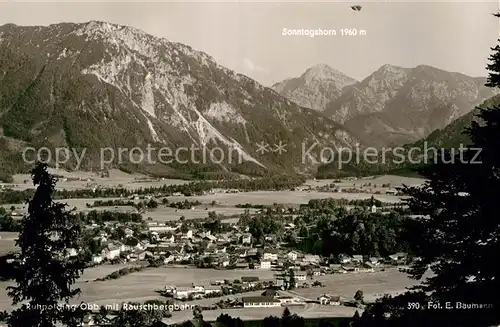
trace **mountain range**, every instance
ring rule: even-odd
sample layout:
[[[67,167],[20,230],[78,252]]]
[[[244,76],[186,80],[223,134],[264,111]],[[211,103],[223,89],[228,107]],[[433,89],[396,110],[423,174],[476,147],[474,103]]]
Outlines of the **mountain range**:
[[[403,68],[385,65],[360,82],[324,64],[313,66],[297,78],[290,78],[269,88],[246,76],[221,66],[209,55],[183,44],[156,37],[131,27],[95,21],[85,23],[64,23],[45,26],[19,26],[12,24],[0,26],[0,178],[27,168],[22,162],[21,149],[26,146],[55,148],[64,147],[86,152],[78,169],[101,169],[101,149],[125,150],[125,156],[117,156],[104,167],[138,171],[166,177],[212,178],[216,175],[262,175],[272,173],[314,173],[321,163],[303,159],[304,150],[315,144],[311,153],[316,159],[323,148],[382,146],[410,143],[427,136],[470,112],[477,105],[496,93],[483,86],[485,80],[422,65],[414,68]],[[153,157],[142,161],[132,149],[144,149],[150,146],[167,149],[175,153],[177,160],[160,163],[158,152],[152,152]],[[208,158],[200,149],[217,150],[216,158]],[[72,156],[64,168],[74,168],[75,161]]]
[[[493,90],[484,86],[487,78],[473,77],[458,73],[449,72],[422,64],[413,68],[404,68],[386,64],[359,82],[325,65],[314,67],[316,79],[307,79],[308,71],[299,78],[286,80],[273,86],[276,91],[294,101],[299,101],[303,106],[307,104],[356,133],[357,137],[365,144],[377,147],[397,146],[414,142],[427,136],[434,131],[443,128],[456,119],[468,113],[477,105],[497,93]],[[320,86],[340,85],[333,91],[324,91],[328,88]],[[325,73],[318,73],[318,69],[324,70]],[[324,99],[330,99],[326,105]],[[320,98],[324,101],[315,101]],[[337,82],[333,81],[337,77]]]
[[[109,167],[117,165],[126,169],[140,169],[146,172],[169,176],[180,171],[251,173],[262,174],[272,171],[306,171],[312,166],[301,159],[302,145],[317,143],[323,146],[352,146],[360,141],[341,125],[308,108],[302,107],[248,77],[221,66],[209,55],[182,44],[155,37],[135,28],[96,21],[81,24],[65,23],[43,26],[20,26],[9,24],[0,26],[0,135],[4,140],[4,153],[16,153],[15,148],[24,145],[87,149],[82,167],[86,169],[99,169],[100,148],[143,148],[150,144],[171,149],[196,147],[219,148],[227,154],[226,160],[201,160],[201,151],[195,153],[196,159],[187,163],[175,161],[167,164],[136,163],[136,156],[124,157],[131,160],[115,160]],[[288,146],[284,151],[273,151],[280,142]],[[229,153],[240,157],[229,161]],[[3,158],[0,162],[6,167],[9,160]],[[267,146],[262,149],[257,147],[258,142]]]

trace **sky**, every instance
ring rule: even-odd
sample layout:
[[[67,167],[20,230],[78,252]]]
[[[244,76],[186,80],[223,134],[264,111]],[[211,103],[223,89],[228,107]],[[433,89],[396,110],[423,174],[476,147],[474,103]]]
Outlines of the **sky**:
[[[490,15],[499,9],[499,1],[440,2],[374,1],[348,2],[344,1],[302,2],[281,1],[267,2],[261,0],[252,2],[235,1],[215,2],[162,1],[152,2],[105,2],[97,1],[77,2],[73,1],[41,2],[0,1],[0,24],[11,23],[19,25],[45,25],[62,22],[82,22],[97,20],[133,26],[153,35],[166,38],[171,41],[185,43],[212,56],[222,65],[253,78],[267,86],[287,78],[300,76],[307,68],[319,64],[326,64],[360,81],[386,63],[409,68],[424,64],[473,76],[487,76],[485,68],[491,47],[496,45],[500,30],[500,19]],[[283,29],[336,29],[337,36],[282,36]],[[358,36],[340,36],[340,29],[358,29]],[[353,11],[348,7],[360,4],[362,11]],[[359,35],[363,29],[367,35]]]

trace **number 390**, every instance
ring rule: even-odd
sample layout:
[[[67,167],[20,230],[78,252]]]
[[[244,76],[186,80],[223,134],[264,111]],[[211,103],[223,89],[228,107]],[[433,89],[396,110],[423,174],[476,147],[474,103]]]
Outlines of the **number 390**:
[[[407,308],[411,310],[416,310],[420,309],[420,304],[415,302],[409,302]]]

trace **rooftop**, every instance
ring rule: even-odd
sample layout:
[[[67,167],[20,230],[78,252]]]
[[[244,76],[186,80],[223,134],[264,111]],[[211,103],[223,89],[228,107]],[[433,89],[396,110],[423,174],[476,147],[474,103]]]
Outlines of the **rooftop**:
[[[276,303],[281,302],[271,297],[263,296],[252,296],[250,297],[242,297],[243,303]]]

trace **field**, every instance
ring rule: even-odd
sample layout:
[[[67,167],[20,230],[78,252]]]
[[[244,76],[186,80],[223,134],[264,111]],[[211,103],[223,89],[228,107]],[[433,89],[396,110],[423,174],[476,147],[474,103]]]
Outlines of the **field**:
[[[0,238],[1,236],[0,243],[0,255],[3,255],[12,251],[16,250],[17,248],[15,245],[15,241],[17,238],[17,233],[9,232],[0,232]]]
[[[110,178],[103,178],[95,173],[89,172],[68,172],[61,170],[53,169],[49,169],[50,172],[67,178],[78,179],[82,179],[77,181],[59,181],[57,188],[60,189],[82,189],[97,185],[104,187],[123,187],[131,189],[136,189],[145,187],[180,184],[188,183],[189,181],[173,179],[168,179],[157,181],[151,181],[151,179],[144,175],[135,173],[136,174],[128,174],[118,170],[110,170]],[[13,176],[14,181],[11,185],[16,189],[20,189],[33,188],[30,175],[26,174],[17,174]]]
[[[384,176],[369,177],[361,178],[356,180],[350,181],[345,180],[339,183],[335,183],[333,179],[317,180],[310,180],[306,182],[306,185],[314,186],[321,185],[326,185],[332,183],[334,183],[339,186],[342,187],[352,186],[353,184],[357,186],[368,183],[380,185],[385,184],[389,184],[393,187],[401,186],[402,184],[409,185],[419,185],[423,184],[425,180],[420,178],[403,177],[399,176],[391,175],[382,175]],[[384,188],[380,188],[381,190]]]
[[[368,199],[373,195],[366,193],[342,193],[307,191],[258,191],[254,192],[249,192],[226,194],[211,194],[200,196],[189,197],[189,199],[196,200],[206,203],[214,201],[222,205],[233,206],[237,204],[243,204],[247,203],[259,205],[271,205],[275,203],[286,204],[306,204],[311,199],[334,198],[344,198],[349,200],[360,199]],[[374,195],[375,198],[384,202],[399,202],[401,198],[397,196],[385,195]],[[181,201],[187,198],[183,197],[169,197],[169,200],[176,201]]]
[[[152,299],[162,299],[155,291],[168,285],[187,286],[193,283],[207,286],[211,281],[225,279],[233,280],[246,276],[258,276],[261,280],[273,278],[275,272],[268,270],[254,270],[240,271],[185,268],[152,268],[125,276],[119,279],[100,282],[93,282],[94,278],[102,277],[128,265],[106,265],[86,270],[78,284],[82,291],[82,295],[75,299],[76,304],[82,301],[90,303],[105,304],[121,303],[125,301],[136,301],[141,302]],[[339,295],[351,300],[356,290],[363,290],[367,301],[373,300],[375,294],[379,296],[384,293],[395,293],[404,291],[406,287],[412,286],[415,282],[396,269],[389,269],[383,272],[329,275],[316,278],[327,286],[322,288],[296,289],[291,293],[314,300],[321,294]],[[354,308],[342,307],[322,306],[315,304],[309,304],[303,308],[294,308],[291,312],[296,312],[306,318],[318,317],[351,316],[354,312]],[[222,312],[241,317],[246,320],[259,319],[271,315],[281,315],[283,309],[233,309],[209,311],[204,312],[204,316],[209,320],[214,319]],[[0,298],[0,308],[10,308],[10,299],[6,297],[5,287],[9,284],[3,282]],[[191,318],[192,312],[174,312],[173,320],[178,321]],[[219,299],[204,299],[185,303],[195,305],[206,305],[217,302]],[[261,292],[253,292],[243,295],[248,296],[256,295]]]
[[[296,294],[310,299],[315,299],[319,296],[326,293],[340,296],[347,299],[352,299],[357,290],[363,290],[366,301],[372,301],[376,298],[384,294],[394,294],[405,291],[405,288],[418,283],[419,282],[409,278],[406,274],[399,271],[399,268],[389,268],[384,271],[378,271],[371,273],[358,273],[338,274],[315,277],[315,280],[321,281],[326,287],[298,289],[292,291]],[[428,278],[428,275],[423,276]]]

